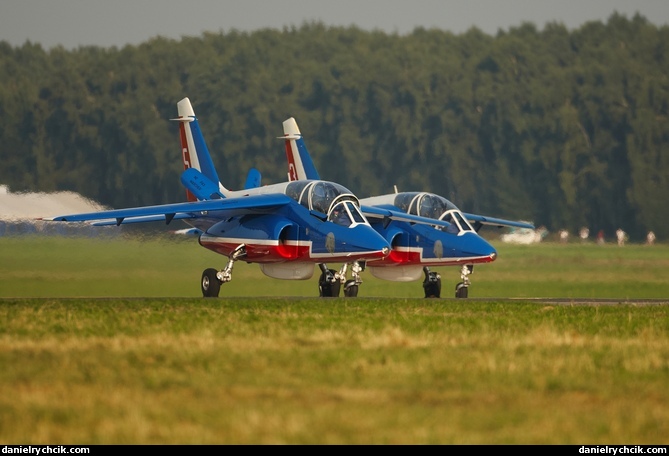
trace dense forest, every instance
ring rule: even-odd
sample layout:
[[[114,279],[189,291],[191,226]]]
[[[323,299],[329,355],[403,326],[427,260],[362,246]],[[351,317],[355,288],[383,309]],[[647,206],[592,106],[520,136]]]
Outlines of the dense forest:
[[[322,178],[342,183],[361,197],[401,190],[426,190],[445,196],[464,211],[532,221],[553,231],[565,228],[573,232],[586,225],[593,232],[603,229],[610,237],[619,226],[638,241],[653,229],[661,241],[669,238],[669,217],[665,207],[669,192],[669,27],[657,27],[642,17],[614,14],[605,22],[590,22],[573,31],[555,22],[540,29],[529,22],[491,36],[474,27],[461,35],[421,27],[406,35],[306,23],[301,26],[251,32],[210,33],[174,40],[158,37],[136,46],[115,47],[45,48],[30,41],[16,47],[0,41],[0,182],[15,192],[73,190],[113,208],[184,201],[185,193],[178,180],[182,168],[176,116],[176,102],[189,96],[225,186],[240,189],[250,166],[261,170],[264,184],[285,181],[287,169],[282,140],[282,120],[295,116]]]

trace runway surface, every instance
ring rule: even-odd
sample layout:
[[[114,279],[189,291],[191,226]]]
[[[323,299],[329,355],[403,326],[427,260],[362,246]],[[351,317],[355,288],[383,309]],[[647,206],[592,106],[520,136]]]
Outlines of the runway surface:
[[[669,305],[669,298],[665,299],[638,299],[626,298],[622,299],[606,298],[500,298],[499,301],[520,302],[525,302],[556,305],[640,305]],[[482,301],[498,300],[493,298],[467,298],[471,300]]]

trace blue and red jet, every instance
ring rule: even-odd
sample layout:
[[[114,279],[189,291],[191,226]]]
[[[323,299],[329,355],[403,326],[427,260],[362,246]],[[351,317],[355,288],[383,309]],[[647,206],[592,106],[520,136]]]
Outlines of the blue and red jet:
[[[497,251],[477,232],[483,225],[517,227],[534,229],[534,225],[520,221],[513,221],[462,212],[449,200],[433,193],[414,191],[410,192],[400,192],[360,199],[362,213],[370,220],[371,225],[391,246],[390,254],[382,259],[367,264],[356,261],[344,263],[338,271],[329,269],[321,263],[320,289],[322,294],[329,296],[337,295],[342,284],[346,296],[356,296],[361,282],[360,273],[366,268],[377,278],[392,281],[415,281],[424,278],[423,285],[426,297],[441,297],[441,276],[429,269],[436,266],[460,266],[462,281],[456,285],[455,297],[466,299],[474,264],[493,262],[497,257]],[[283,122],[285,149],[288,162],[288,180],[321,179],[307,149],[295,119],[291,117]],[[385,216],[385,211],[402,213],[432,219],[432,224],[417,224],[398,219],[391,220]],[[349,267],[352,274],[352,279],[345,279]]]
[[[199,233],[199,244],[228,258],[223,269],[209,268],[203,271],[201,278],[201,290],[204,297],[217,297],[222,284],[231,281],[234,263],[239,260],[258,264],[265,275],[278,279],[303,280],[311,278],[316,264],[335,262],[371,264],[385,259],[391,253],[391,246],[384,236],[375,230],[362,212],[358,198],[348,189],[337,183],[315,179],[306,179],[261,186],[259,174],[254,170],[250,171],[245,190],[231,191],[221,184],[190,101],[185,97],[177,105],[179,126],[184,169],[180,179],[187,191],[187,202],[56,216],[42,219],[57,222],[88,222],[97,226],[153,222],[170,223],[175,220],[182,220]],[[423,224],[435,224],[434,220],[390,209],[376,210],[375,215],[387,221],[395,220]],[[439,224],[444,228],[449,225],[445,222]]]

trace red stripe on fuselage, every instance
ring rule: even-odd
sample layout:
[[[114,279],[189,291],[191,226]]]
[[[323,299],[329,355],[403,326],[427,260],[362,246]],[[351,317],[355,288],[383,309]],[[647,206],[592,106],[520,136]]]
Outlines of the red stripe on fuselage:
[[[416,265],[443,266],[480,263],[488,263],[495,260],[489,256],[477,257],[459,257],[423,258],[421,254],[422,250],[402,250],[392,249],[389,255],[384,259],[374,262],[374,267],[381,266]]]
[[[282,244],[273,245],[245,243],[246,251],[246,255],[243,261],[256,262],[279,262],[289,260],[293,260],[309,256],[309,246],[288,245]],[[201,245],[224,256],[229,256],[238,246],[239,242],[232,242],[210,241],[201,239]]]
[[[250,242],[243,242],[246,249],[246,256],[241,260],[256,263],[266,263],[292,261],[298,260],[303,261],[326,262],[346,262],[356,260],[360,260],[375,261],[384,257],[382,252],[364,252],[348,253],[344,252],[331,254],[317,255],[312,255],[310,243],[292,244],[278,242],[254,244],[252,240],[247,240]],[[240,240],[229,241],[215,238],[206,238],[200,237],[200,243],[203,247],[225,256],[229,256],[240,244]]]

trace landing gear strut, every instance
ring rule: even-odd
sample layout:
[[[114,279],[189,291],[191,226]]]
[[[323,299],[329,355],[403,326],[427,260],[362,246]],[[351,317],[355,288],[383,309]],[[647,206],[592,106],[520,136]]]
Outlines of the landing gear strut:
[[[435,272],[431,272],[427,266],[423,268],[425,276],[423,283],[423,287],[425,292],[425,298],[440,298],[441,286],[441,275]]]
[[[468,288],[471,282],[468,276],[473,273],[473,265],[463,265],[461,269],[461,277],[462,281],[456,285],[455,292],[455,298],[468,298]]]
[[[232,280],[232,272],[235,261],[246,255],[246,249],[244,244],[240,244],[229,256],[229,259],[224,269],[218,271],[212,268],[208,268],[203,272],[201,282],[201,289],[204,297],[218,297],[221,285]]]
[[[346,281],[344,287],[344,293],[345,297],[357,297],[359,288],[359,286],[362,282],[360,274],[365,268],[365,263],[360,264],[360,263],[356,261],[351,264],[351,274],[353,278]],[[345,271],[346,267],[346,263],[341,267]]]

